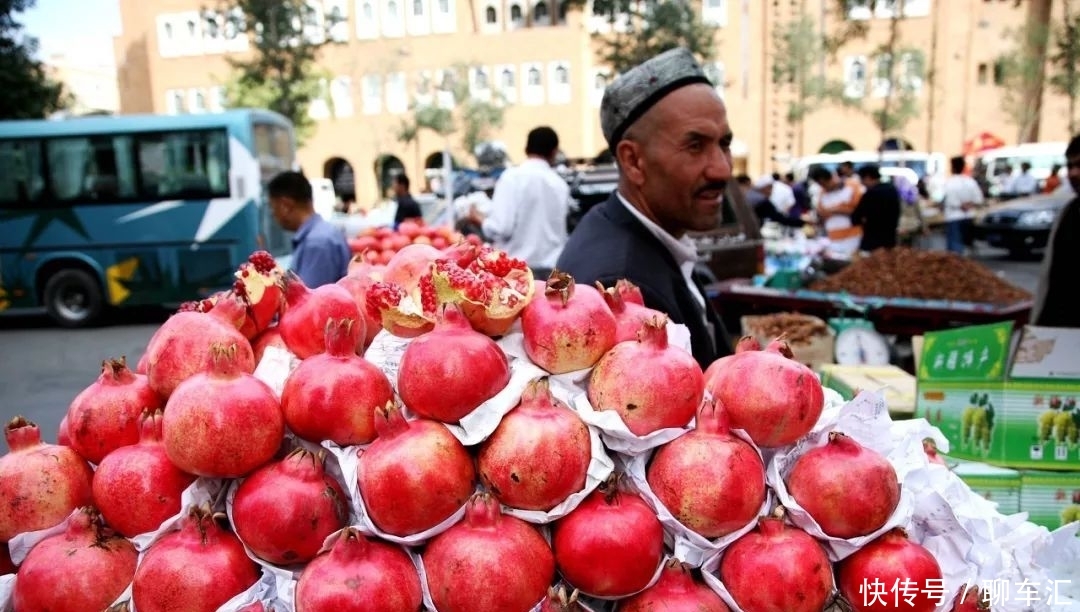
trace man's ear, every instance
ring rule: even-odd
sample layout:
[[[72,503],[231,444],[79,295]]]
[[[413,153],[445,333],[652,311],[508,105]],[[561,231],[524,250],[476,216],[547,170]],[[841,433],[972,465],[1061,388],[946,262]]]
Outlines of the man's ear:
[[[616,145],[615,156],[621,173],[632,185],[640,185],[644,183],[645,179],[644,166],[642,152],[642,145],[637,142],[629,140],[622,140]]]

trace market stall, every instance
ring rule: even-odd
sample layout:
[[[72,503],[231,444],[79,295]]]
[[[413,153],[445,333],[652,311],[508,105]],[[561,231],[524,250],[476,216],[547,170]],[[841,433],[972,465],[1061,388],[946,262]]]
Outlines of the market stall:
[[[0,566],[0,611],[125,609],[131,612],[417,612],[640,612],[659,609],[723,612],[911,609],[918,612],[970,610],[984,597],[998,612],[1049,611],[1074,602],[1080,583],[1080,522],[1051,530],[999,510],[925,447],[928,439],[947,452],[950,440],[925,419],[893,420],[883,395],[866,389],[847,400],[823,384],[766,322],[748,322],[763,338],[744,337],[737,353],[702,371],[690,354],[688,331],[645,307],[630,283],[597,289],[559,273],[535,280],[524,263],[486,247],[461,243],[441,252],[423,244],[402,248],[383,269],[358,261],[341,283],[310,290],[259,252],[238,272],[235,290],[185,307],[160,327],[134,371],[122,360],[106,360],[100,378],[74,399],[55,445],[26,419],[16,418],[4,430],[12,452],[0,459]],[[811,321],[792,319],[805,333],[791,336],[795,344],[821,331]]]

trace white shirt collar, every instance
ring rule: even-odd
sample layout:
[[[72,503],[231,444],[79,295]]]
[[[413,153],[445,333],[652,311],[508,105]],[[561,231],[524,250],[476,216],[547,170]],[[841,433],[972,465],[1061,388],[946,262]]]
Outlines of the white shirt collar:
[[[692,267],[698,260],[697,250],[693,242],[689,237],[685,235],[679,240],[644,215],[635,207],[620,193],[616,191],[617,198],[672,254],[677,263],[681,268],[688,264]]]

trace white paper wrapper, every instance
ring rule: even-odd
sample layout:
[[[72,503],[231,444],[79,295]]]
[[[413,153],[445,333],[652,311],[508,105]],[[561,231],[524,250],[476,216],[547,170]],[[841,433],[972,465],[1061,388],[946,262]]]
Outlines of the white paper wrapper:
[[[62,533],[66,530],[68,521],[71,515],[70,515],[56,525],[45,529],[29,532],[20,533],[8,541],[9,555],[13,563],[17,566],[21,565],[30,551],[36,544],[45,539]],[[78,512],[77,508],[72,514]]]
[[[644,499],[656,512],[672,541],[673,557],[694,567],[700,567],[707,559],[723,549],[756,526],[757,517],[768,513],[770,506],[770,496],[767,488],[764,501],[756,516],[740,529],[724,536],[711,540],[695,532],[680,522],[653,493],[647,479],[647,467],[652,453],[636,455],[628,459],[626,470],[627,474]],[[747,442],[761,457],[760,452],[743,430],[732,430],[732,434]]]
[[[275,605],[279,604],[278,594],[280,581],[278,575],[269,571],[264,567],[263,572],[259,580],[247,590],[238,594],[219,607],[217,612],[239,612],[243,608],[260,602],[268,612],[275,609]],[[292,610],[291,604],[287,609]],[[281,605],[276,609],[281,609]]]
[[[375,337],[363,355],[365,359],[380,369],[387,376],[396,392],[399,367],[400,361],[411,339],[397,337],[383,329]]]
[[[522,393],[531,381],[547,375],[545,371],[530,363],[520,360],[513,360],[510,365],[511,378],[506,387],[493,397],[485,402],[461,419],[457,424],[449,423],[445,425],[464,446],[472,446],[481,443],[494,432],[502,418],[519,403]]]
[[[252,375],[267,384],[273,391],[276,397],[280,400],[285,383],[289,375],[299,364],[301,360],[289,351],[273,346],[266,348],[260,361]]]
[[[0,612],[13,612],[13,594],[16,578],[15,574],[0,575]]]
[[[723,555],[721,553],[713,555],[701,566],[704,583],[708,586],[721,597],[721,598],[728,606],[732,612],[744,612],[738,605],[725,586],[718,577],[719,566]]]
[[[586,393],[582,392],[575,396],[573,406],[587,424],[598,429],[604,443],[611,451],[631,457],[649,452],[686,433],[694,428],[695,420],[691,420],[686,428],[666,428],[655,431],[645,436],[639,436],[631,432],[619,414],[612,410],[597,411],[590,403]]]
[[[903,483],[907,474],[928,464],[922,445],[922,439],[933,434],[928,424],[926,431],[908,426],[903,439],[894,439],[891,429],[891,422],[883,397],[878,393],[863,392],[839,411],[834,421],[830,415],[824,415],[809,435],[788,449],[776,453],[768,466],[768,481],[779,501],[787,510],[791,522],[822,542],[833,561],[839,561],[892,528],[908,526],[914,509],[913,495]],[[896,470],[901,489],[898,506],[888,521],[871,535],[849,539],[836,538],[825,534],[817,523],[789,494],[784,481],[795,462],[805,452],[826,444],[831,431],[842,432],[864,446],[877,451],[887,458]]]

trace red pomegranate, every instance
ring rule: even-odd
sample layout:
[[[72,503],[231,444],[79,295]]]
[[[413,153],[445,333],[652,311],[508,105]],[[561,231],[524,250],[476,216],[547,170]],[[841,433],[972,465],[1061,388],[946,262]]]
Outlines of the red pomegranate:
[[[561,374],[592,367],[615,345],[617,329],[616,320],[600,293],[592,286],[575,283],[573,276],[556,270],[547,281],[543,294],[531,300],[522,312],[521,319],[525,351],[532,362],[553,374]]]
[[[611,410],[617,412],[630,431],[639,436],[644,436],[660,429],[682,427],[688,424],[701,404],[704,393],[704,378],[700,367],[692,355],[681,348],[669,345],[666,328],[667,316],[661,315],[647,322],[640,329],[636,340],[619,343],[602,357],[592,370],[588,385],[588,397],[595,410]]]
[[[439,612],[528,612],[544,598],[555,574],[555,563],[551,549],[535,527],[516,518],[502,514],[499,502],[489,495],[479,493],[469,503],[464,520],[434,538],[427,546],[422,555],[428,586],[432,601]]]
[[[975,585],[964,585],[960,587],[950,612],[985,612],[990,610],[990,605],[989,598],[984,595],[979,586]]]
[[[887,459],[879,453],[861,445],[853,439],[833,430],[826,445],[809,450],[796,460],[785,480],[789,494],[818,524],[823,532],[833,537],[848,539],[871,534],[885,525],[899,504],[900,488],[896,471]]]
[[[837,582],[840,593],[854,612],[903,609],[915,612],[934,612],[939,602],[939,597],[935,597],[928,585],[941,584],[942,574],[940,567],[930,552],[917,543],[910,541],[904,531],[898,528],[887,532],[843,560],[837,566]]]
[[[57,443],[58,445],[71,447],[71,442],[70,431],[67,420],[66,413],[58,426]]]
[[[357,469],[359,489],[369,518],[382,531],[399,537],[423,532],[441,523],[461,508],[474,492],[476,476],[472,456],[442,423],[422,418],[409,422],[392,403],[383,408],[376,410],[375,425],[378,435],[371,445],[360,451]]]
[[[550,587],[547,595],[541,604],[538,612],[585,612],[585,610],[578,601],[579,591],[575,589],[568,593],[564,586]]]
[[[277,263],[269,252],[259,250],[249,256],[248,261],[241,264],[235,274],[233,292],[243,300],[247,306],[246,320],[240,331],[249,339],[253,339],[271,326],[282,307],[284,271]]]
[[[761,346],[757,339],[751,336],[743,336],[738,341],[734,349],[734,353],[730,355],[718,359],[708,366],[704,373],[706,383],[714,378],[717,372],[731,362],[734,357],[734,355],[749,351],[761,351]]]
[[[820,612],[826,607],[834,588],[832,564],[820,543],[801,529],[785,524],[784,512],[781,507],[773,516],[760,518],[756,529],[744,535],[726,549],[719,568],[719,577],[741,609],[765,612]],[[765,582],[760,579],[765,574],[771,578]]]
[[[357,306],[361,316],[364,320],[365,335],[363,339],[363,348],[369,346],[382,329],[381,317],[371,315],[367,308],[367,293],[374,283],[382,279],[382,273],[377,270],[380,266],[373,265],[355,257],[350,264],[348,274],[336,283],[349,292]]]
[[[7,424],[4,433],[10,452],[0,458],[0,509],[0,542],[6,542],[17,534],[49,528],[63,521],[78,507],[90,505],[92,501],[91,483],[93,472],[85,460],[69,447],[42,443],[37,425],[18,415]]]
[[[706,380],[706,386],[712,395],[721,401],[728,413],[733,427],[744,430],[759,447],[772,448],[792,444],[809,433],[821,415],[824,405],[824,394],[820,381],[814,372],[794,359],[786,343],[780,340],[771,343],[762,351],[744,350],[733,355]]]
[[[234,534],[221,527],[217,521],[224,521],[224,514],[212,515],[208,507],[193,507],[179,529],[165,535],[148,549],[140,562],[132,584],[133,603],[140,612],[203,612],[215,610],[231,598],[248,589],[259,580],[258,566],[248,558],[240,541]]]
[[[445,304],[434,330],[409,342],[401,358],[398,373],[398,391],[404,404],[418,415],[445,422],[456,422],[505,388],[511,378],[507,359],[501,348],[489,337],[473,329],[457,305]]]
[[[237,489],[233,504],[233,522],[238,536],[260,558],[278,565],[290,565],[307,562],[315,557],[326,538],[346,525],[348,518],[347,499],[341,485],[324,471],[325,451],[321,450],[316,455],[302,448],[294,451],[283,460],[266,465],[244,480]]]
[[[106,527],[97,511],[90,507],[85,507],[72,514],[64,532],[44,539],[32,548],[19,569],[13,595],[14,609],[21,611],[81,612],[106,609],[125,591],[135,574],[138,555],[133,545]]]
[[[138,444],[123,447],[109,454],[100,464],[94,474],[92,483],[94,500],[107,524],[125,536],[130,537],[157,530],[164,521],[180,512],[182,494],[197,478],[193,475],[183,472],[169,460],[161,439],[163,415],[161,410],[144,412],[141,423],[141,432]]]
[[[522,311],[533,297],[534,285],[533,273],[525,261],[511,257],[506,253],[488,246],[476,246],[466,242],[450,249],[447,255],[435,261],[432,267],[432,282],[439,304],[448,303],[457,304],[474,329],[489,336],[501,336],[507,333]]]
[[[16,567],[12,561],[10,555],[7,543],[0,544],[0,576],[15,573]]]
[[[405,247],[393,255],[387,263],[381,279],[372,284],[367,293],[367,316],[380,319],[383,329],[398,337],[413,338],[430,331],[434,325],[437,301],[430,271],[433,263],[444,255],[431,245],[413,244]]]
[[[416,612],[423,608],[420,579],[412,561],[402,548],[365,536],[353,528],[345,528],[327,553],[320,555],[308,564],[301,574],[296,586],[295,596],[297,612]]]
[[[375,280],[382,280],[385,274],[385,266],[371,263],[365,255],[367,253],[360,253],[353,256],[348,265],[346,277],[371,277]],[[374,248],[374,244],[369,244],[368,249]]]
[[[665,566],[657,582],[646,590],[618,603],[617,612],[655,612],[660,610],[674,612],[730,612],[729,608],[718,595],[702,582],[695,578],[690,567],[673,558]],[[758,612],[757,608],[743,608],[749,611]]]
[[[233,345],[214,345],[211,371],[197,374],[181,383],[170,397],[166,405],[162,428],[165,448],[170,460],[181,470],[196,475],[217,478],[236,478],[244,476],[270,460],[280,447],[284,434],[284,421],[280,405],[272,390],[260,380],[242,370],[238,363],[238,348]]]
[[[741,529],[757,516],[766,498],[765,468],[759,455],[751,445],[731,433],[726,413],[719,402],[706,400],[698,413],[695,429],[660,447],[652,457],[647,470],[647,480],[654,494],[683,525],[706,538],[718,538]]]
[[[288,348],[285,344],[276,325],[270,327],[256,337],[252,342],[254,360],[256,364],[260,364],[267,348],[274,347],[288,352]]]
[[[552,543],[558,568],[564,579],[583,593],[603,597],[622,597],[641,591],[649,584],[662,560],[664,545],[663,528],[654,511],[635,493],[622,490],[619,476],[615,475],[591,494],[576,508],[553,525]]]
[[[136,443],[139,438],[139,418],[144,409],[154,410],[163,406],[162,400],[151,388],[147,377],[134,373],[127,368],[125,358],[104,360],[101,374],[97,380],[77,395],[69,407],[67,415],[68,431],[71,441],[70,446],[91,463],[99,464],[105,456],[118,448]]]
[[[613,287],[605,289],[600,281],[596,283],[597,290],[601,292],[609,308],[615,316],[617,324],[616,343],[631,341],[638,339],[638,333],[646,322],[658,316],[663,316],[661,312],[645,307],[643,297],[639,288],[628,280],[623,279],[616,282]]]
[[[356,354],[352,331],[354,319],[328,320],[326,331],[326,351],[303,360],[286,379],[281,398],[281,404],[286,424],[293,433],[303,439],[317,443],[328,440],[342,447],[370,443],[375,437],[374,414],[376,409],[385,405],[393,399],[393,389],[386,375],[377,367]]]
[[[305,286],[299,277],[290,273],[286,281],[285,306],[280,317],[278,327],[283,340],[292,353],[303,360],[323,352],[326,348],[325,331],[329,320],[350,319],[356,321],[350,330],[350,347],[363,346],[365,331],[359,310],[350,293],[342,286],[335,284],[324,285],[312,290]]]
[[[146,351],[146,370],[150,385],[162,398],[167,399],[180,383],[193,375],[206,369],[211,362],[211,347],[216,344],[237,345],[237,365],[242,371],[252,373],[256,365],[250,344],[239,330],[246,316],[246,306],[237,298],[222,299],[207,313],[191,310],[180,311],[170,317],[152,337]]]
[[[477,461],[481,482],[504,504],[518,509],[548,511],[584,487],[591,458],[591,442],[588,427],[574,411],[552,395],[546,377],[531,382],[524,391],[518,405],[505,415],[493,433],[480,447]]]

